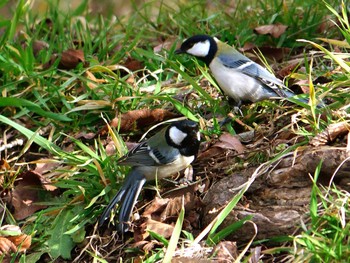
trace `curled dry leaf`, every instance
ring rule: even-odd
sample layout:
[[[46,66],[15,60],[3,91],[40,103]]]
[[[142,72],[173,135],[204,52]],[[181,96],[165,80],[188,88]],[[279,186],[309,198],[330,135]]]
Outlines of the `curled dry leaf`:
[[[221,241],[220,243],[215,246],[211,254],[211,255],[216,262],[225,262],[228,260],[229,262],[233,262],[238,256],[238,251],[236,242],[228,241]]]
[[[68,70],[76,68],[76,67],[79,63],[83,63],[85,66],[85,61],[84,52],[81,50],[71,49],[67,49],[69,50],[63,51],[61,55],[55,54],[52,55],[49,61],[43,66],[45,70],[46,69],[50,67],[55,63],[58,58],[59,62],[57,67],[60,69],[64,69]]]
[[[160,41],[160,43],[156,45],[153,49],[154,54],[155,53],[159,53],[164,49],[169,50],[177,39],[177,37],[175,36],[171,37],[170,37],[164,41]]]
[[[16,247],[10,240],[5,237],[0,237],[0,255],[7,254],[10,252],[14,252],[16,251]]]
[[[320,146],[325,145],[333,141],[340,136],[347,134],[350,130],[350,124],[346,121],[342,122],[329,125],[324,131],[316,135],[309,143],[313,146]]]
[[[33,49],[33,53],[35,57],[37,57],[40,51],[45,50],[47,50],[49,48],[49,44],[47,42],[38,40],[34,40],[32,45]]]
[[[152,214],[161,212],[162,211],[163,211],[166,206],[170,200],[171,199],[166,198],[162,198],[156,197],[155,198],[151,204],[145,210],[142,216],[145,217],[151,218]]]
[[[219,148],[235,150],[236,152],[240,154],[244,152],[245,148],[236,136],[228,133],[223,133],[220,137],[218,142],[213,145],[215,147],[219,147]]]
[[[105,83],[108,81],[105,79],[100,79],[96,78],[94,74],[88,70],[86,70],[85,73],[87,79],[92,81],[88,81],[87,84],[90,89],[94,89],[100,85],[98,84]]]
[[[84,52],[81,50],[69,49],[67,50],[62,52],[61,57],[61,59],[58,65],[58,68],[63,69],[74,69],[78,64],[82,62],[83,64],[85,61]]]
[[[144,68],[144,64],[142,62],[131,57],[128,57],[124,63],[124,66],[131,71],[136,71],[140,70]]]
[[[173,196],[170,198],[155,198],[149,206],[147,207],[142,215],[142,220],[138,224],[138,237],[140,241],[148,237],[144,230],[148,229],[164,236],[171,234],[181,209],[183,202],[186,213],[185,214],[185,221],[184,228],[188,228],[190,229],[197,225],[199,221],[199,216],[196,209],[201,206],[200,205],[199,197],[194,194],[196,188],[195,184],[183,187],[167,193],[167,196]]]
[[[31,245],[31,236],[24,234],[22,234],[18,236],[8,236],[7,238],[16,246],[18,251],[21,252],[23,252],[27,250]]]
[[[1,159],[0,162],[0,170],[10,170],[11,168],[11,167],[5,159]]]
[[[286,30],[289,27],[281,24],[269,24],[271,25],[266,25],[260,26],[255,28],[254,31],[258,34],[264,35],[269,34],[275,38],[277,38],[281,36]]]
[[[299,68],[301,60],[297,59],[290,61],[288,61],[286,65],[285,65],[279,70],[276,73],[277,76],[283,79],[288,76],[293,72],[297,70]]]
[[[220,154],[221,154],[227,150],[234,150],[239,154],[243,153],[245,151],[245,147],[244,146],[241,142],[251,138],[251,136],[254,136],[254,132],[247,132],[240,134],[236,135],[232,135],[228,133],[224,133],[220,136],[219,141],[215,142],[211,147],[209,147],[204,151],[199,153],[198,159],[199,159],[203,160],[212,158]]]
[[[116,128],[120,126],[120,130],[123,132],[131,131],[153,125],[156,123],[175,117],[177,115],[167,110],[163,109],[142,109],[130,111],[126,113],[121,114],[121,116],[118,116],[111,121],[110,126]],[[103,129],[102,133],[105,131]]]
[[[47,206],[35,204],[40,201],[41,201],[40,196],[42,195],[41,191],[47,190],[47,183],[45,179],[41,177],[41,175],[33,171],[28,171],[18,176],[15,186],[7,200],[14,208],[14,216],[16,220],[20,220],[25,218],[33,214],[34,212],[44,208]]]
[[[135,235],[137,234],[137,238],[135,237],[135,240],[142,241],[140,240],[144,240],[149,237],[149,232],[146,230],[150,230],[164,237],[165,238],[170,238],[174,229],[174,226],[154,220],[150,218],[142,218],[144,219],[140,226],[139,225],[138,231],[135,231]]]
[[[27,234],[22,233],[19,227],[14,225],[5,225],[0,228],[0,232],[4,234],[0,237],[0,255],[3,254],[7,254],[10,252],[23,252],[27,250],[31,245],[31,236],[25,235]]]

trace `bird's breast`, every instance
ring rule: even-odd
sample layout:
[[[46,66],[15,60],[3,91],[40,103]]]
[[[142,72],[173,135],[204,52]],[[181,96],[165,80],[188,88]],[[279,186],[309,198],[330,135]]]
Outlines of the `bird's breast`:
[[[174,161],[168,164],[156,166],[141,166],[136,168],[138,169],[143,173],[147,180],[154,180],[155,178],[160,179],[168,177],[178,172],[179,172],[187,167],[193,162],[194,158],[194,156],[189,156],[189,157],[180,155],[181,156]]]

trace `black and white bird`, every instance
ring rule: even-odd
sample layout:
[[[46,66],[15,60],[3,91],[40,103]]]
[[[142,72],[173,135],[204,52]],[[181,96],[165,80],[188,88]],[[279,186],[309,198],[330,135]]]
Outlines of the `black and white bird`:
[[[267,99],[278,98],[288,98],[296,95],[286,87],[281,80],[278,79],[266,69],[240,53],[234,48],[214,37],[206,35],[196,35],[189,38],[183,42],[180,48],[175,51],[176,54],[186,53],[192,55],[206,63],[222,91],[226,95],[233,100],[235,107],[240,107],[243,102],[255,102]],[[307,100],[301,99],[306,104]]]
[[[141,190],[146,181],[168,177],[188,167],[194,160],[198,153],[200,141],[200,135],[197,123],[189,120],[175,121],[147,140],[141,143],[120,159],[118,163],[121,165],[128,165],[132,167],[123,184],[118,192],[110,202],[104,211],[99,221],[99,225],[103,225],[105,221],[109,219],[111,211],[113,210],[117,203],[121,202],[119,212],[117,230],[121,232],[126,232],[129,228],[128,222],[132,213],[133,208],[137,200]]]

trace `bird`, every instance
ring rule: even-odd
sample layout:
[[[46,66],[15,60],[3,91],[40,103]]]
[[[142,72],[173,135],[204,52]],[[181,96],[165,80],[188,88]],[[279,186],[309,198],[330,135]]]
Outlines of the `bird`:
[[[252,103],[267,99],[278,98],[288,98],[296,95],[286,87],[281,80],[277,78],[265,68],[251,60],[239,52],[233,47],[221,41],[217,38],[206,35],[195,35],[185,40],[181,45],[179,49],[175,50],[175,54],[181,54],[185,53],[193,56],[204,62],[209,68],[223,93],[233,102],[233,106],[239,109],[243,102],[248,102]],[[308,103],[307,99],[301,99],[301,102]]]
[[[109,217],[117,203],[121,202],[118,218],[117,231],[123,233],[129,231],[129,226],[128,222],[131,216],[132,212],[141,190],[146,181],[165,178],[170,176],[188,167],[195,159],[199,151],[200,139],[200,134],[198,124],[193,121],[185,119],[186,120],[175,121],[148,139],[142,142],[118,160],[118,165],[127,165],[131,166],[131,170],[126,177],[125,181],[120,189],[105,209],[99,220],[99,226],[102,226]]]

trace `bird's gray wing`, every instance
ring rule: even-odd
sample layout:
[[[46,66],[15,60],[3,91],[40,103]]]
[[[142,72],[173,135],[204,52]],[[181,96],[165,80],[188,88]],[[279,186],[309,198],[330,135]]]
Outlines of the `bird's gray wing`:
[[[228,68],[231,68],[239,71],[259,81],[262,85],[276,93],[277,96],[284,97],[289,97],[283,89],[287,89],[287,88],[282,81],[278,79],[264,68],[258,64],[254,62],[238,52],[233,56],[225,55],[219,55],[218,57],[222,63],[224,65]]]
[[[167,145],[162,146],[160,143],[152,141],[152,147],[148,146],[148,141],[145,141],[129,151],[130,152],[117,161],[120,165],[141,166],[157,166],[167,164],[173,162],[178,156],[178,150],[174,148]]]

